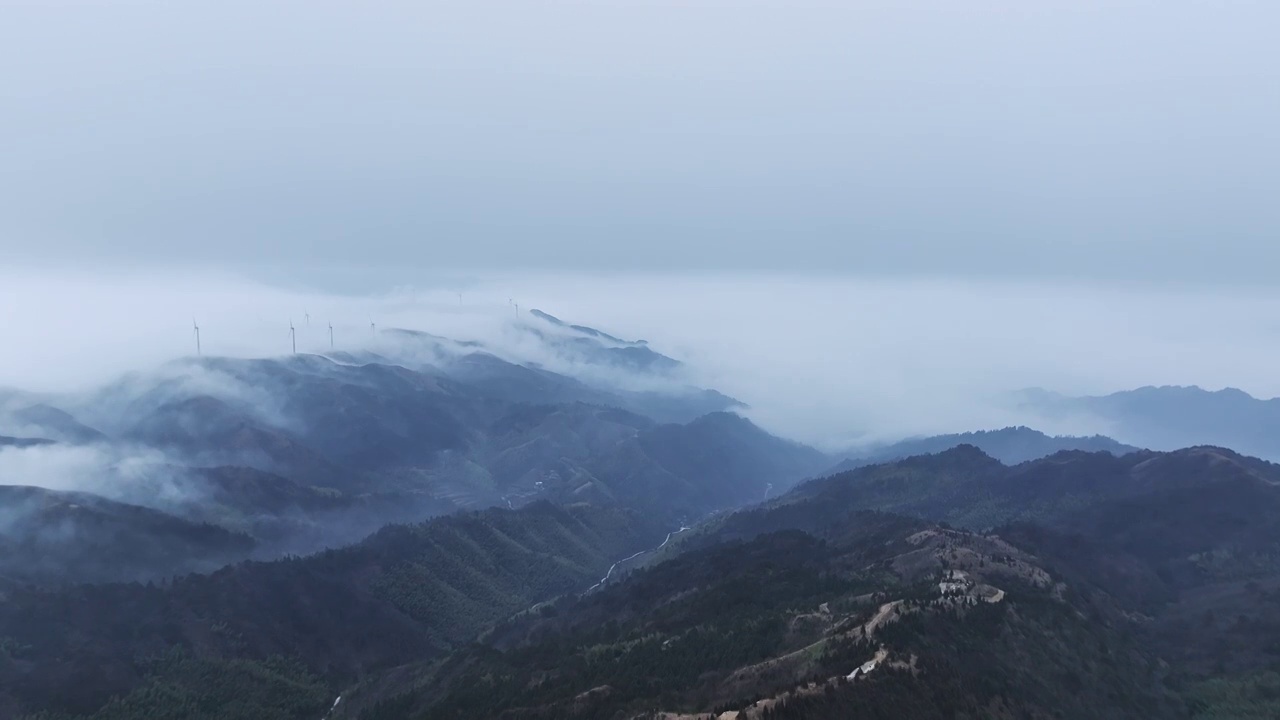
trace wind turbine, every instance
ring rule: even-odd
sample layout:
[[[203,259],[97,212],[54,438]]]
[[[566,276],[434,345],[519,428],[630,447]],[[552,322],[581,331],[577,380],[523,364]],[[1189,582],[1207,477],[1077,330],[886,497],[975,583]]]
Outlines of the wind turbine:
[[[201,349],[200,334],[200,330],[198,325],[195,319],[193,317],[193,327],[195,340],[197,351],[198,356],[202,354]]]
[[[334,348],[334,330],[331,321],[329,321],[328,326],[329,335],[331,350]]]
[[[293,354],[297,354],[296,347],[296,330],[290,318],[289,325],[289,329]]]
[[[306,324],[309,328],[310,325],[310,317],[308,312],[304,309],[304,315],[306,323]]]
[[[371,319],[370,325],[371,331],[371,335],[375,337],[376,339],[376,323]]]

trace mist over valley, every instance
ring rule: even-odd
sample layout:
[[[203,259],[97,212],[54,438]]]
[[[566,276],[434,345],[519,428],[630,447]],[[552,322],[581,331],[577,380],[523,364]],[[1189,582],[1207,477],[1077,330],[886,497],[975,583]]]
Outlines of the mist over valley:
[[[922,2],[533,0],[516,2],[0,2],[0,583],[0,720],[1259,720],[1280,717],[1280,251],[1279,6],[1261,2]]]

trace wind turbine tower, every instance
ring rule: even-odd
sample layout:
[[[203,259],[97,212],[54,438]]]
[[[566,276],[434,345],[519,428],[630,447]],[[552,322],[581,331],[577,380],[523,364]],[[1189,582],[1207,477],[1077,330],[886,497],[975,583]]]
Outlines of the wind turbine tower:
[[[296,330],[292,323],[291,318],[289,324],[289,329],[291,340],[292,350],[293,354],[297,354],[296,347]]]
[[[334,348],[334,330],[331,321],[329,321],[328,326],[329,335],[331,350]]]
[[[200,334],[200,330],[198,325],[195,319],[193,317],[193,325],[194,335],[196,346],[198,356],[202,354],[201,349]]]
[[[308,312],[304,309],[304,316],[306,324],[309,328],[310,324],[310,317]]]

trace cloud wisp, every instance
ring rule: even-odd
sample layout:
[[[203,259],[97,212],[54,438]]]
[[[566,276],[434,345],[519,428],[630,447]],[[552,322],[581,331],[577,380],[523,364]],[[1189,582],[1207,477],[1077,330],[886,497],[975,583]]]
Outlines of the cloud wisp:
[[[714,388],[748,403],[750,416],[774,432],[827,447],[907,436],[1027,423],[1055,432],[1106,432],[1086,419],[1047,426],[1004,402],[1010,392],[1035,385],[1067,393],[1102,393],[1151,384],[1196,384],[1210,388],[1234,386],[1266,398],[1280,393],[1269,364],[1280,349],[1280,293],[1213,288],[958,281],[922,278],[874,279],[744,275],[690,276],[519,275],[456,285],[397,289],[380,294],[346,295],[291,289],[219,276],[47,277],[31,273],[3,278],[0,301],[21,311],[0,317],[0,331],[11,349],[0,358],[0,386],[39,392],[88,393],[132,371],[154,372],[169,360],[195,354],[192,316],[200,323],[203,353],[231,357],[275,357],[290,354],[289,321],[296,327],[299,353],[330,352],[329,323],[334,326],[333,349],[405,355],[385,329],[405,328],[470,343],[510,360],[538,365],[604,383],[640,382],[635,375],[602,372],[554,351],[530,329],[552,335],[562,331],[527,314],[534,307],[627,339],[645,338],[654,349],[686,362],[678,381]],[[219,377],[185,377],[179,364],[165,369],[189,383],[218,384]],[[236,389],[265,413],[271,409],[252,400],[253,388]]]

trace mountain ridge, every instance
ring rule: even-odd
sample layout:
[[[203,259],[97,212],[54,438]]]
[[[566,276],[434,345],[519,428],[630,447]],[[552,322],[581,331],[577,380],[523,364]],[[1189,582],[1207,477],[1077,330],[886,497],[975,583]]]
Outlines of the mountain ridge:
[[[961,445],[973,445],[1005,464],[1016,464],[1045,457],[1062,450],[1073,449],[1092,451],[1106,451],[1118,455],[1134,452],[1140,448],[1123,444],[1102,435],[1084,436],[1051,436],[1026,426],[1010,426],[999,429],[911,438],[860,452],[847,458],[829,470],[829,475],[871,464],[880,464],[919,455],[936,453]]]
[[[1280,459],[1280,398],[1259,399],[1240,389],[1231,387],[1213,391],[1194,386],[1149,386],[1098,396],[1068,396],[1037,389],[1024,390],[1014,396],[1020,410],[1036,414],[1050,421],[1094,425],[1121,441],[1161,451],[1197,445],[1214,445],[1233,448],[1243,453],[1272,460]]]

